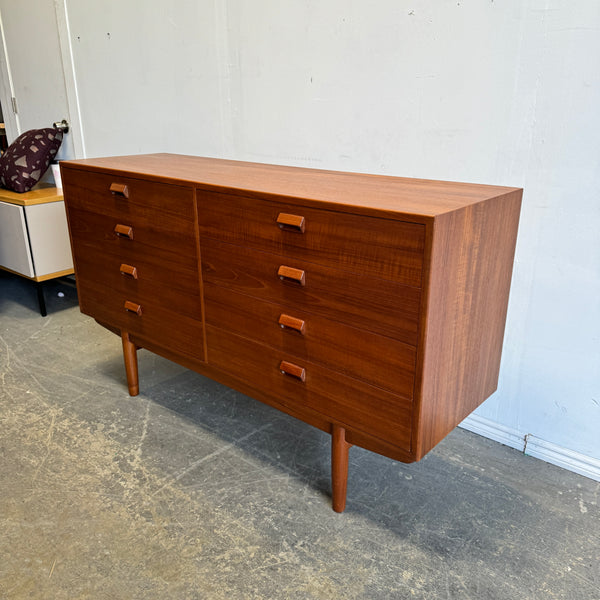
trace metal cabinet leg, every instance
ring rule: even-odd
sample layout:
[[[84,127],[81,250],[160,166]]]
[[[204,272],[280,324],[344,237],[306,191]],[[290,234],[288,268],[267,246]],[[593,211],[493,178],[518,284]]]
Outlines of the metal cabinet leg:
[[[39,307],[40,313],[42,317],[47,316],[47,312],[44,294],[43,287],[43,282],[35,282],[36,288]]]

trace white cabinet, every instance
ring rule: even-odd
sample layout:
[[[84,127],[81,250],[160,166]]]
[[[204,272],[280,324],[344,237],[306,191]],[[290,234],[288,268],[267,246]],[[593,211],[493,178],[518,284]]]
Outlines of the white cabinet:
[[[37,282],[41,313],[45,314],[43,295],[40,288],[41,282],[73,273],[73,267],[65,209],[61,190],[53,187],[42,187],[23,194],[0,189],[0,268],[13,272]]]

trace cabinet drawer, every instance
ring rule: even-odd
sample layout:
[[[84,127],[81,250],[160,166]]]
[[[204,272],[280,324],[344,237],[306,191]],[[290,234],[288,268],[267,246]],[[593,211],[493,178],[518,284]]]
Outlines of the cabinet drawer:
[[[76,264],[81,259],[88,261],[110,260],[114,262],[118,262],[117,266],[123,263],[139,267],[137,271],[143,270],[145,278],[155,281],[169,284],[173,289],[194,295],[198,293],[199,286],[198,269],[198,262],[195,254],[180,255],[158,248],[152,248],[151,252],[141,252],[139,246],[120,241],[116,238],[112,238],[106,241],[95,239],[78,239],[73,251]],[[92,279],[99,279],[93,275]]]
[[[157,248],[170,255],[173,262],[193,268],[197,263],[197,254],[194,227],[193,223],[174,215],[149,213],[136,209],[126,214],[115,216],[82,210],[68,206],[68,216],[70,232],[76,248],[79,243],[91,243],[102,244],[107,250],[117,254],[121,252],[134,252],[141,256],[152,256]],[[125,234],[130,229],[130,238]]]
[[[408,399],[412,399],[413,393],[416,350],[411,346],[385,336],[368,332],[300,310],[293,306],[286,306],[263,301],[215,286],[207,286],[205,293],[205,318],[207,323],[270,346],[284,352],[381,387]]]
[[[208,363],[242,380],[256,389],[276,399],[278,403],[291,407],[308,407],[326,418],[387,441],[406,451],[410,450],[412,406],[410,401],[360,381],[330,371],[312,363],[223,331],[207,324],[206,332],[209,351]],[[280,368],[283,361],[304,370],[304,379],[283,373]]]
[[[202,266],[205,289],[212,284],[263,300],[289,306],[379,334],[416,346],[420,293],[418,288],[405,286],[389,281],[329,268],[302,260],[292,260],[288,257],[244,248],[211,240],[202,246]],[[291,269],[290,275],[299,272],[304,274],[303,284],[297,280],[280,276],[282,266]]]
[[[202,321],[191,318],[177,312],[177,306],[173,306],[172,310],[168,310],[134,294],[123,294],[104,285],[85,279],[77,282],[81,311],[116,328],[127,331],[142,339],[146,339],[164,348],[179,354],[197,359],[204,360],[204,349]],[[140,314],[124,309],[127,301],[140,306]]]
[[[248,245],[258,249],[279,253],[295,258],[303,258],[322,265],[388,279],[408,285],[420,287],[424,246],[425,230],[424,225],[279,203],[224,194],[202,192],[197,195],[200,235],[240,245]]]
[[[67,167],[62,174],[62,178],[65,196],[70,206],[101,212],[105,214],[118,214],[125,213],[133,207],[138,207],[151,210],[158,210],[180,216],[190,220],[194,219],[193,189],[180,186],[136,179],[130,177],[72,169]]]
[[[194,319],[202,319],[202,310],[197,270],[184,270],[179,267],[165,268],[141,257],[128,260],[120,256],[107,253],[99,254],[79,245],[75,253],[75,257],[78,283],[88,281],[92,282],[99,281],[119,295],[135,298],[143,304],[147,300],[156,305]]]

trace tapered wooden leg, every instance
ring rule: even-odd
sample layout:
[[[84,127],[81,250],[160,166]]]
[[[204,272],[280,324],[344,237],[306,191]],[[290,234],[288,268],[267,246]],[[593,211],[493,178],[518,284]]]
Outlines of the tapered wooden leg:
[[[130,340],[129,335],[126,331],[122,331],[121,333],[125,366],[128,385],[128,391],[131,396],[136,396],[139,392],[139,388],[138,369],[136,347]]]
[[[333,510],[339,513],[344,511],[346,503],[346,496],[348,472],[348,466],[349,450],[351,446],[345,439],[345,428],[334,424],[332,430],[332,496],[332,502]]]

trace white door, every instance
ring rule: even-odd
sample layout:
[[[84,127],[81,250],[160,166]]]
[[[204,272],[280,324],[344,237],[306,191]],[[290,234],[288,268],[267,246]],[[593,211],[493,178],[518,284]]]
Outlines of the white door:
[[[0,49],[0,96],[9,143],[26,130],[53,126],[54,122],[66,119],[71,127],[65,136],[57,158],[81,158],[84,154],[79,122],[68,32],[65,2],[50,0],[0,0],[0,22],[3,45]]]

